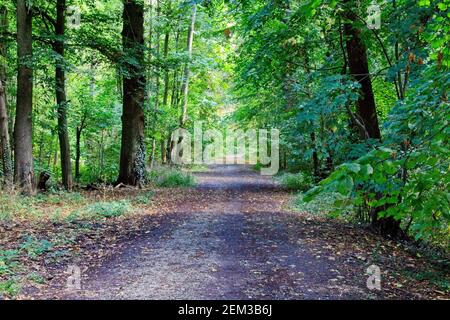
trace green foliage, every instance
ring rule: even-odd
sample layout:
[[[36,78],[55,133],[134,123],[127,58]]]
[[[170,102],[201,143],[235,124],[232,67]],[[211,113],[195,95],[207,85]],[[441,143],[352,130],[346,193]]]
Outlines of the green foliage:
[[[17,256],[18,258],[18,250],[1,250],[0,248],[0,277],[6,276],[14,274],[14,270],[18,267]]]
[[[163,169],[156,171],[152,172],[150,179],[150,181],[156,184],[157,186],[165,188],[184,187],[193,187],[195,184],[195,179],[190,173],[184,172],[178,169]]]
[[[290,173],[285,173],[278,177],[278,180],[283,187],[289,190],[298,191],[305,191],[312,187],[312,177],[306,174],[301,172],[296,174]]]
[[[24,250],[30,258],[35,258],[45,253],[50,250],[53,246],[53,244],[47,240],[45,239],[37,239],[33,236],[26,236],[20,248],[20,250]]]
[[[347,202],[346,205],[337,201],[343,199],[340,194],[327,192],[329,193],[324,192],[319,195],[310,201],[306,201],[305,196],[301,193],[294,198],[293,206],[296,210],[300,212],[304,212],[320,216],[336,218],[340,217],[346,218],[352,221],[352,217],[354,209],[350,201]],[[335,204],[339,202],[339,207]]]
[[[0,281],[0,295],[5,295],[10,297],[14,297],[15,296],[20,292],[21,288],[19,282],[14,279],[10,279],[5,281]]]

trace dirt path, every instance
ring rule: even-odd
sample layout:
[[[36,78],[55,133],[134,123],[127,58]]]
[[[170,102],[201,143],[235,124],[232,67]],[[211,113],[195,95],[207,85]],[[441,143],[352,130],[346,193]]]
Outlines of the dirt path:
[[[133,241],[120,255],[109,260],[83,280],[83,290],[65,298],[136,299],[301,299],[362,298],[367,297],[371,294],[366,287],[364,269],[359,267],[360,274],[349,273],[349,267],[343,268],[337,257],[321,254],[321,241],[312,245],[308,234],[292,214],[282,209],[287,195],[274,185],[271,178],[263,177],[243,166],[214,166],[208,173],[197,174],[198,188],[188,191],[197,193],[199,203],[193,205],[188,201],[174,205],[174,212],[163,217],[158,226]]]

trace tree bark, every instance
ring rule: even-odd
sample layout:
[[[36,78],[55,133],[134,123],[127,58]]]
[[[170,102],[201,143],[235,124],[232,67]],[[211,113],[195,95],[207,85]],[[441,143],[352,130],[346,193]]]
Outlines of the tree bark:
[[[144,62],[144,10],[142,2],[135,0],[124,0],[123,23],[123,48],[126,55],[133,57],[140,63],[137,65],[127,65],[128,75],[124,77],[123,84],[124,95],[123,102],[122,129],[120,168],[119,177],[117,183],[121,183],[136,186],[140,186],[144,183],[145,175],[145,142],[144,138],[145,126],[144,104],[146,89],[146,84]]]
[[[4,177],[4,181],[7,191],[12,187],[13,177],[13,173],[9,147],[10,145],[9,137],[8,120],[6,105],[5,92],[2,82],[0,79],[0,149],[1,147],[0,153],[2,157],[2,165]]]
[[[2,165],[4,177],[4,183],[7,190],[8,190],[12,187],[13,177],[13,169],[11,160],[9,126],[8,120],[7,99],[6,89],[7,77],[7,67],[6,63],[7,59],[7,48],[6,44],[2,42],[0,45],[0,67],[0,154],[2,161]],[[0,8],[0,34],[6,34],[8,27],[8,12],[6,6],[2,5]]]
[[[187,45],[188,61],[185,65],[184,75],[182,87],[183,98],[182,105],[182,111],[180,119],[180,127],[183,128],[187,119],[188,98],[189,88],[190,69],[190,65],[192,60],[193,44],[194,32],[196,17],[197,6],[194,2],[192,9],[192,12],[190,25],[188,30]]]
[[[54,50],[58,56],[56,63],[56,67],[55,74],[57,110],[58,120],[58,134],[60,146],[60,156],[62,176],[63,185],[68,191],[72,190],[73,185],[71,161],[70,150],[70,144],[67,123],[67,102],[65,84],[66,79],[64,63],[65,39],[64,41],[65,31],[65,20],[66,0],[57,0],[57,15],[55,29],[55,33],[57,38],[53,45]]]
[[[345,14],[346,21],[344,25],[344,32],[346,39],[346,45],[349,69],[351,74],[354,78],[361,86],[361,95],[357,102],[357,107],[356,114],[364,128],[359,127],[360,137],[363,139],[380,139],[381,137],[375,103],[368,63],[366,48],[361,38],[361,32],[358,28],[354,26],[358,18],[351,8],[347,7],[346,6],[344,16]],[[350,1],[346,0],[344,4],[351,5]]]
[[[28,6],[26,0],[17,0],[17,35],[18,57],[17,99],[16,106],[16,116],[14,134],[14,149],[15,155],[14,159],[15,167],[15,181],[24,192],[30,194],[35,191],[32,147],[32,107],[33,85],[33,71],[31,66],[32,48],[32,17],[33,15],[32,8]]]
[[[154,105],[155,109],[159,109],[159,104],[160,82],[160,32],[158,28],[156,30],[156,54],[157,58],[155,71],[156,75],[155,82],[155,101]],[[161,13],[160,0],[157,0],[156,5],[156,18],[158,22],[160,21]]]
[[[178,75],[178,68],[175,68],[174,72],[173,73],[173,79],[171,97],[171,105],[172,107],[176,107],[176,102],[178,91],[179,86]],[[179,34],[178,30],[176,33],[175,42],[175,52],[178,52]]]
[[[165,66],[164,77],[164,85],[163,102],[163,106],[166,107],[168,102],[169,86],[169,69],[167,65],[167,60],[169,49],[169,43],[170,33],[166,32],[164,40],[164,46],[163,50]]]

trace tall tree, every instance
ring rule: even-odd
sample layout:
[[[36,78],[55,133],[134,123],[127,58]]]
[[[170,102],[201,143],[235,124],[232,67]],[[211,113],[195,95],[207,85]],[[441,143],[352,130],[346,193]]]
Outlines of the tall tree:
[[[4,177],[4,181],[7,189],[11,187],[13,179],[12,165],[11,161],[10,150],[9,132],[8,125],[8,120],[5,95],[5,89],[2,81],[0,78],[0,149],[1,147],[0,154],[2,157],[2,165]]]
[[[1,158],[5,184],[8,189],[12,186],[13,177],[10,148],[10,143],[9,130],[6,91],[7,71],[7,67],[6,63],[7,59],[7,49],[6,44],[2,42],[0,45],[0,154]],[[3,35],[7,33],[8,19],[8,12],[6,6],[2,5],[0,8],[0,35]]]
[[[123,99],[122,132],[120,164],[120,170],[118,182],[129,185],[139,186],[144,183],[145,173],[145,142],[144,138],[145,128],[144,101],[145,101],[146,85],[144,62],[144,10],[142,2],[137,0],[125,0],[123,12],[123,29],[122,34],[124,55],[128,58],[125,63],[127,71],[123,80],[123,90],[124,92]]]
[[[362,139],[380,139],[381,137],[376,109],[375,101],[368,63],[366,48],[361,36],[361,32],[356,26],[357,20],[357,16],[352,7],[349,7],[353,5],[351,1],[345,0],[344,17],[346,20],[344,24],[344,33],[346,40],[346,49],[350,74],[358,81],[361,86],[361,95],[357,102],[357,107],[356,114],[358,118],[360,135]]]
[[[187,44],[187,48],[188,60],[185,65],[183,82],[182,87],[183,100],[182,105],[182,111],[180,119],[180,127],[183,128],[187,119],[188,96],[189,92],[190,65],[192,60],[193,44],[195,24],[196,18],[197,6],[194,2],[192,9],[191,19],[190,24],[188,31]]]
[[[72,172],[70,150],[70,144],[67,123],[67,109],[66,86],[65,64],[64,60],[65,44],[65,22],[66,0],[57,0],[56,11],[57,11],[55,29],[56,39],[53,45],[54,50],[58,56],[56,60],[55,81],[58,122],[58,134],[60,145],[60,156],[63,184],[67,190],[72,190]]]
[[[346,38],[346,47],[349,71],[352,76],[358,81],[361,86],[361,93],[356,105],[357,107],[355,120],[358,124],[358,128],[362,139],[381,139],[381,134],[379,126],[374,95],[372,85],[366,49],[365,45],[361,37],[361,31],[356,26],[357,20],[357,16],[349,0],[345,0],[344,16],[346,20],[344,24],[344,34]],[[400,222],[391,217],[379,218],[379,212],[386,210],[384,206],[374,208],[371,213],[372,227],[379,232],[383,234],[394,236],[398,234],[400,227]]]
[[[16,111],[16,116],[14,132],[14,147],[15,181],[25,193],[30,193],[34,192],[34,174],[32,148],[32,106],[33,84],[32,53],[32,23],[33,11],[27,0],[17,0],[17,36],[18,58],[17,94]]]
[[[164,76],[164,85],[163,102],[163,106],[166,107],[168,102],[169,86],[169,68],[167,65],[167,61],[169,50],[169,41],[170,33],[171,32],[167,31],[166,32],[164,40],[164,45],[163,52],[165,65]]]

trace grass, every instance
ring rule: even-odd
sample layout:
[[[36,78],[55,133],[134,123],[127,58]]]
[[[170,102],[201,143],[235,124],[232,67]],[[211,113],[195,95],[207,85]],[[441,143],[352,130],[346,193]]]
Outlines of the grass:
[[[2,277],[14,274],[19,265],[18,264],[17,260],[19,252],[18,250],[0,250],[0,277]]]
[[[58,192],[52,193],[44,193],[31,197],[13,193],[8,193],[0,192],[0,221],[9,221],[13,219],[20,219],[20,218],[36,220],[50,216],[55,219],[63,215],[64,211],[69,211],[72,209],[82,205],[89,201],[86,197],[79,193]]]
[[[20,292],[21,288],[20,281],[14,278],[10,279],[4,281],[0,281],[0,296],[3,295],[11,297],[17,296],[16,295]]]
[[[80,209],[74,211],[69,215],[68,220],[72,221],[80,219],[86,219],[107,218],[119,217],[130,211],[132,206],[128,200],[120,200],[118,201],[110,201],[98,202],[90,204],[85,206]]]
[[[153,191],[149,191],[142,194],[137,195],[133,200],[133,204],[142,205],[146,205],[151,204],[153,198],[155,194]]]

